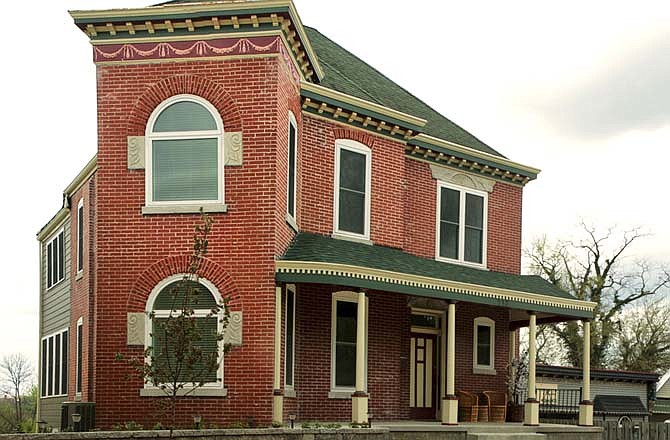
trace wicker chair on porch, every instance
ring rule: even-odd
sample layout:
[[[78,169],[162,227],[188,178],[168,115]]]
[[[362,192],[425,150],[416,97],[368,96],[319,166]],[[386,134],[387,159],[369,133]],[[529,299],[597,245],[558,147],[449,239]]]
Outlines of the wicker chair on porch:
[[[488,408],[489,421],[494,422],[504,423],[506,420],[507,398],[506,393],[502,392],[489,391],[485,391],[483,394],[486,396]]]
[[[478,397],[474,394],[464,391],[459,390],[456,392],[458,399],[458,420],[462,422],[477,422],[478,418],[478,411],[479,407],[478,402]]]

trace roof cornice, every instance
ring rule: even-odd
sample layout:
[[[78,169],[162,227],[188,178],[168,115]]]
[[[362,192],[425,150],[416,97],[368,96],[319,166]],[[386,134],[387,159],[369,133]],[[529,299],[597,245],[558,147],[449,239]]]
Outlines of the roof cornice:
[[[227,30],[260,30],[270,28],[282,29],[282,33],[303,75],[307,80],[320,81],[323,76],[323,71],[316,55],[308,39],[299,16],[291,0],[264,0],[260,1],[241,1],[229,2],[217,1],[183,4],[168,4],[143,8],[96,10],[74,10],[69,12],[75,22],[89,37],[93,45],[108,43],[112,40],[157,37],[158,33],[164,33],[172,37],[177,35],[212,34],[223,33]],[[312,78],[315,73],[317,78]]]
[[[301,82],[301,95],[309,97],[315,95],[320,98],[324,98],[330,102],[347,104],[387,118],[391,122],[395,122],[403,124],[406,127],[417,129],[424,127],[427,122],[426,120],[382,105],[378,104],[322,86],[305,82]]]
[[[523,183],[535,179],[541,171],[540,169],[515,162],[508,159],[481,151],[452,142],[425,134],[419,133],[411,139],[409,143],[419,147],[425,147],[430,151],[430,147],[434,147],[437,152],[436,156],[450,156],[454,156],[482,166],[474,166],[482,172],[489,172],[495,176],[496,172],[485,171],[487,166],[490,168],[498,168],[507,171],[507,175],[511,180],[515,180],[513,175],[517,175],[527,177]]]

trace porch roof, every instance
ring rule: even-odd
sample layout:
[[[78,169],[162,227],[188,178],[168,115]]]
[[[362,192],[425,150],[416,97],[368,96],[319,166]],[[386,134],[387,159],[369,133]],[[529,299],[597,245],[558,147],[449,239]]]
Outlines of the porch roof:
[[[286,251],[276,262],[276,281],[291,283],[317,283],[374,289],[439,299],[472,302],[523,310],[542,312],[572,318],[589,318],[593,316],[594,303],[579,300],[538,276],[516,275],[441,262],[412,255],[401,250],[383,246],[352,242],[310,233],[298,233]]]

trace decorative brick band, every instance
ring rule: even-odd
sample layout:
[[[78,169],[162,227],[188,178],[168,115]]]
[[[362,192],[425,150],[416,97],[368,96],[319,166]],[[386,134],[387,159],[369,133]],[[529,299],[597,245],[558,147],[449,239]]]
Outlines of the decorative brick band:
[[[157,262],[145,270],[137,279],[131,290],[128,300],[126,310],[128,312],[143,312],[146,306],[146,302],[151,292],[158,283],[168,277],[176,274],[185,273],[188,266],[189,255],[180,255],[166,258]],[[223,297],[228,297],[234,300],[237,290],[231,277],[220,265],[208,259],[204,259],[199,275],[214,284]]]
[[[212,81],[196,75],[176,75],[165,78],[156,83],[142,94],[135,103],[128,117],[127,136],[144,136],[147,122],[154,109],[162,102],[172,96],[182,94],[190,94],[202,97],[211,103],[219,112],[224,124],[225,131],[238,132],[243,131],[241,113],[236,102],[223,86]]]
[[[241,55],[251,55],[275,53],[279,53],[282,45],[280,36],[267,36],[265,37],[234,38],[188,41],[160,42],[114,44],[94,46],[94,63],[103,63],[146,60],[156,60],[213,57]]]

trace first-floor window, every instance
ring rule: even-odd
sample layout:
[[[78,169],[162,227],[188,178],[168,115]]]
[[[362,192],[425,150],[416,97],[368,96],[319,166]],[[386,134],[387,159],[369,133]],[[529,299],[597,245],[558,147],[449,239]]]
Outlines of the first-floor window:
[[[333,389],[351,389],[355,388],[356,380],[356,356],[357,340],[358,294],[353,292],[339,292],[334,294],[333,298],[332,315],[333,324],[332,333],[332,366],[333,370],[332,379],[332,385]],[[367,327],[365,331],[367,336]]]
[[[474,354],[474,369],[483,369],[494,370],[494,348],[495,326],[495,322],[489,318],[479,317],[474,320],[474,342],[473,346]]]
[[[222,344],[219,338],[221,324],[218,314],[212,313],[221,302],[218,292],[212,284],[201,278],[197,281],[184,280],[182,274],[170,278],[155,289],[156,294],[147,311],[152,314],[150,343],[152,347],[152,362],[160,363],[160,371],[167,372],[165,376],[186,384],[203,382],[205,387],[222,387]],[[199,350],[188,350],[181,341],[181,329],[186,327],[172,327],[175,317],[179,316],[185,306],[192,310],[198,337],[194,340],[189,339],[188,343],[194,344]]]
[[[294,388],[295,352],[295,305],[296,297],[294,284],[286,287],[286,302],[285,325],[286,336],[285,349],[285,384],[287,388]]]
[[[67,329],[43,338],[41,348],[41,397],[47,397],[67,395],[68,361],[68,335],[69,333]]]
[[[79,318],[77,323],[76,338],[76,386],[75,393],[81,393],[82,389],[83,364],[82,360],[83,354],[83,318]]]

